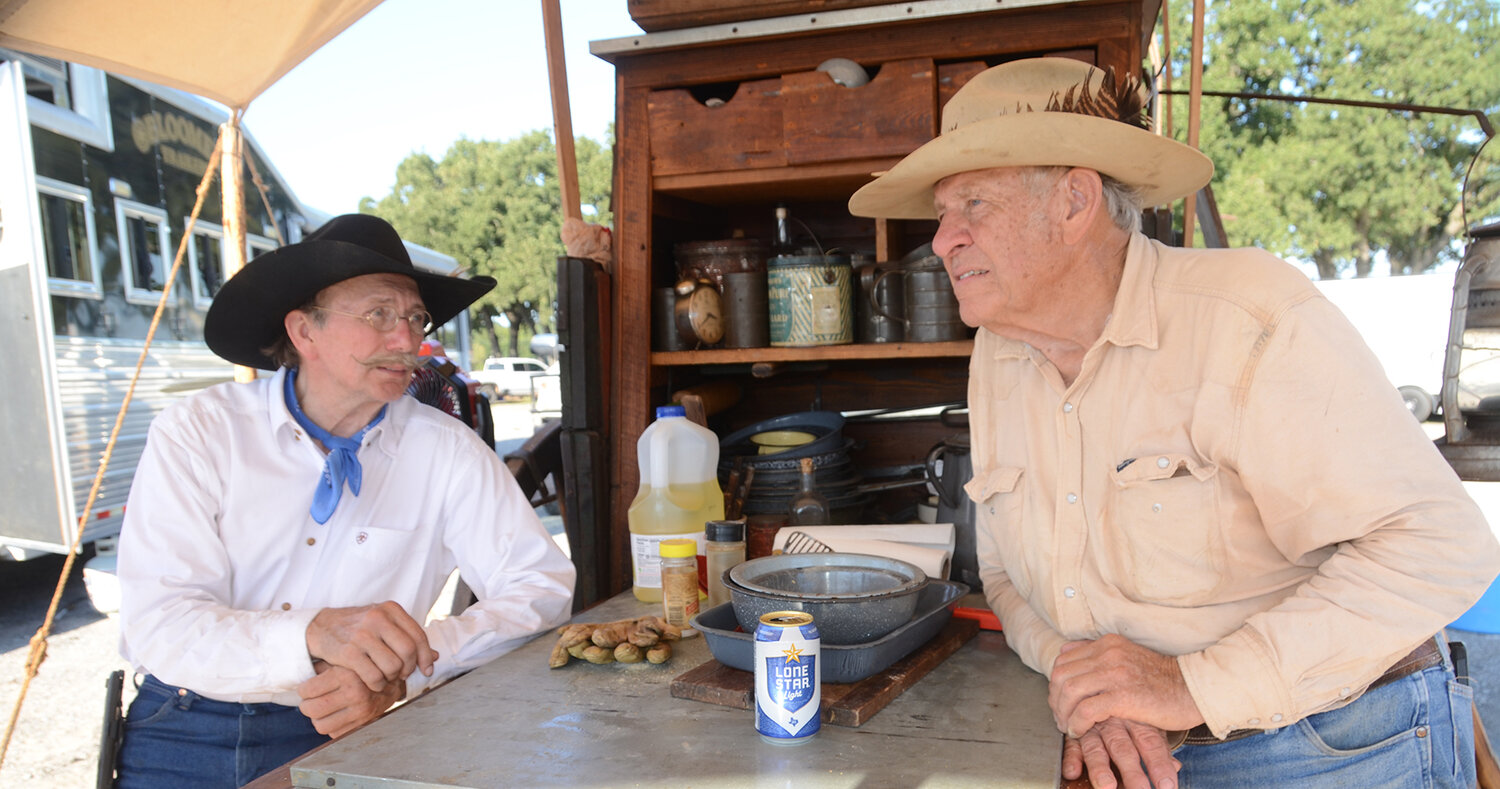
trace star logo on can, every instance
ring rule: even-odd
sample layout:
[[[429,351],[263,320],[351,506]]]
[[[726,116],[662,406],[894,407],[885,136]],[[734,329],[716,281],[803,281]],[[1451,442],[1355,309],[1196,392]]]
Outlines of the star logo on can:
[[[794,643],[782,652],[788,662],[798,662],[800,665],[800,657],[802,653]]]

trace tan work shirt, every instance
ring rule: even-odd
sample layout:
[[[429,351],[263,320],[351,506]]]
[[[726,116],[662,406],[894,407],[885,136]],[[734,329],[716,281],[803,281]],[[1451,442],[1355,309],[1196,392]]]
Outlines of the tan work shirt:
[[[1216,736],[1238,728],[1274,728],[1349,702],[1396,660],[1468,609],[1500,569],[1500,548],[1476,505],[1409,412],[1356,331],[1300,271],[1259,250],[1203,250],[1171,248],[1133,235],[1111,318],[1071,387],[1036,348],[980,330],[971,359],[970,406],[974,478],[965,489],[977,505],[978,560],[987,596],[1016,652],[1031,667],[1048,675],[1063,642],[1115,633],[1178,660],[1191,694]]]

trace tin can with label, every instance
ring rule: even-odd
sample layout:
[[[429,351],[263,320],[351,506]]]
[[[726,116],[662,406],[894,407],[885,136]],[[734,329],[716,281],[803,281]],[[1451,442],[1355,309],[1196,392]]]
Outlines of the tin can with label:
[[[773,257],[768,264],[769,338],[772,347],[790,347],[846,344],[854,342],[852,309],[853,276],[848,255],[783,256]]]
[[[762,615],[756,628],[754,647],[756,727],[762,739],[772,744],[798,744],[809,741],[820,729],[821,682],[819,661],[820,638],[811,614],[799,611],[778,611]]]

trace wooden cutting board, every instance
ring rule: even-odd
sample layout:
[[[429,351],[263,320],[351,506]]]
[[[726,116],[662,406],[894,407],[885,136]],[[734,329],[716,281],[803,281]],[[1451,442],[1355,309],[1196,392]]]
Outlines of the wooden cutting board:
[[[886,669],[855,683],[823,683],[821,690],[822,720],[826,723],[858,728],[885,706],[918,681],[975,635],[979,629],[978,623],[968,619],[953,618],[928,642]],[[710,660],[675,678],[671,684],[671,696],[749,710],[753,707],[754,673],[726,666],[715,660]]]

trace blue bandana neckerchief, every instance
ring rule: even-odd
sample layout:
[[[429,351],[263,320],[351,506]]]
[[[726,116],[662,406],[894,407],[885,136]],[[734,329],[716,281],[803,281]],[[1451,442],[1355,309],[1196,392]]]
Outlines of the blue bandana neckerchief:
[[[333,514],[340,500],[346,480],[353,495],[359,496],[362,482],[362,468],[357,453],[367,432],[383,420],[386,410],[384,406],[372,421],[350,438],[337,437],[312,422],[303,412],[297,399],[294,386],[297,370],[292,368],[286,375],[284,390],[286,404],[295,421],[312,437],[318,440],[328,451],[323,470],[310,509],[310,514],[318,524],[324,524]]]

